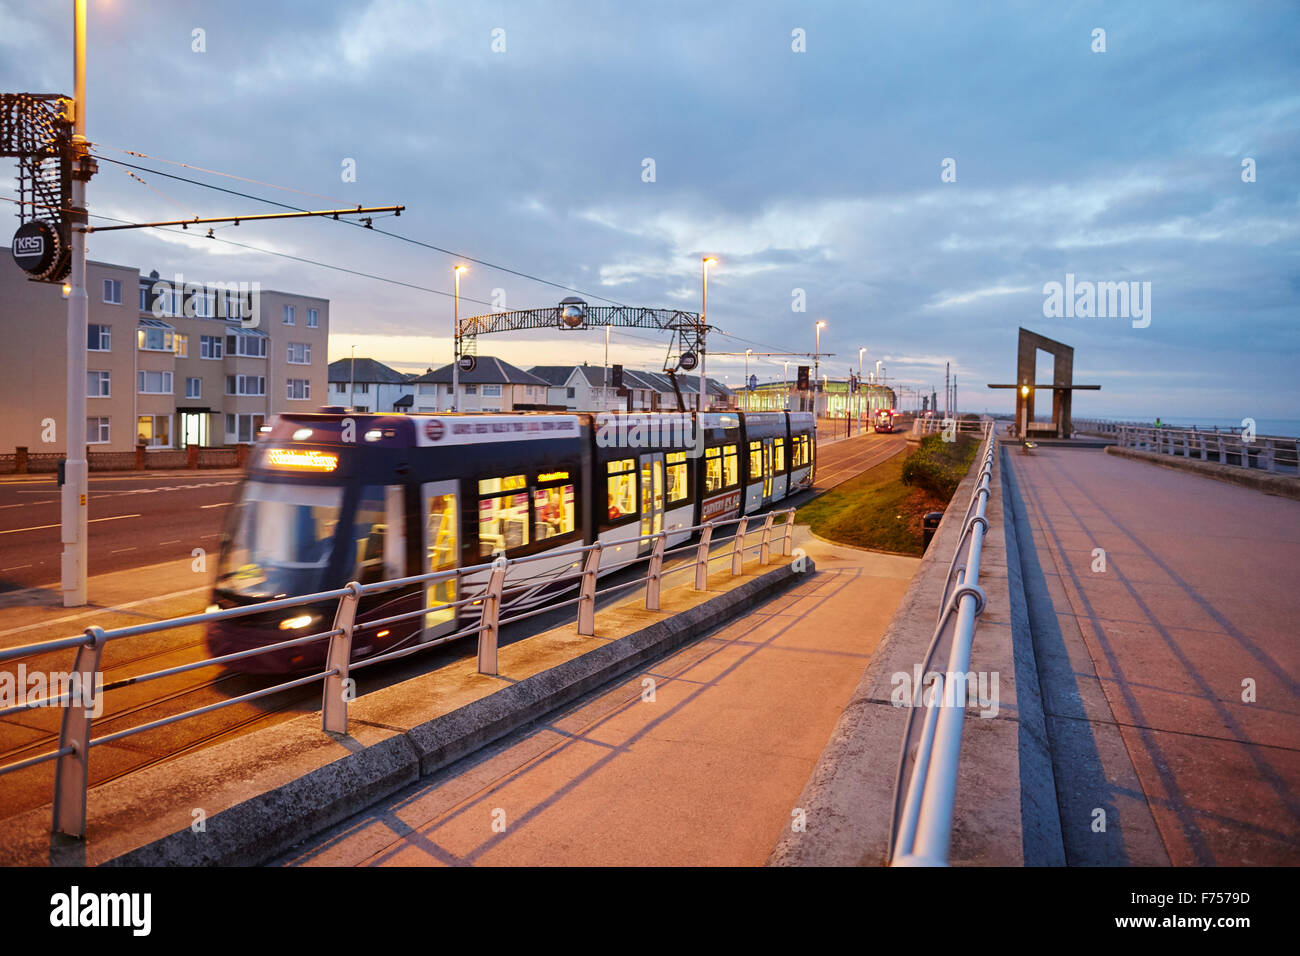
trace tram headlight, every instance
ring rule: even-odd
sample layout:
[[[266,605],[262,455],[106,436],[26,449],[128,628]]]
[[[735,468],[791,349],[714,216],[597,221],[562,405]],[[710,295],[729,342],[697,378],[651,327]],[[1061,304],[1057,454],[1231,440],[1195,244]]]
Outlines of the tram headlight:
[[[220,606],[216,604],[209,604],[205,609],[205,614],[211,614],[221,610]]]
[[[369,442],[375,442],[380,440],[383,436],[382,430],[377,429],[371,429],[364,433],[364,439]]]
[[[300,615],[283,620],[279,624],[279,629],[284,630],[301,629],[310,625],[314,619],[311,615]]]

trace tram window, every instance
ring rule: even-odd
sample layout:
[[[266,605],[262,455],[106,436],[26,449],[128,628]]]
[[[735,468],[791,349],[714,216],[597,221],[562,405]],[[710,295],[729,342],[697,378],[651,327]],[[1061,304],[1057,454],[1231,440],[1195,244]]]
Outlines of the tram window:
[[[666,457],[667,495],[667,500],[670,504],[685,500],[689,498],[688,473],[685,451],[669,452]]]
[[[722,486],[721,448],[715,447],[706,449],[706,463],[705,486],[706,493],[711,493],[719,490]]]
[[[574,530],[574,485],[567,485],[538,489],[533,492],[535,531],[534,538],[539,541],[565,534]]]
[[[634,458],[608,462],[608,520],[613,521],[637,513],[636,482],[635,463]]]
[[[724,446],[723,453],[723,467],[724,487],[738,486],[739,482],[738,457],[738,445],[732,444]]]
[[[749,464],[750,478],[755,479],[763,477],[763,466],[762,445],[762,441],[751,441],[749,444],[749,456],[750,460]]]
[[[785,438],[776,438],[774,442],[773,463],[774,474],[780,474],[786,471],[785,458]]]
[[[525,488],[525,476],[514,476],[479,480],[479,536],[481,557],[488,557],[498,552],[509,551],[526,545],[530,542],[529,523],[529,498]]]
[[[404,561],[402,486],[386,486],[370,485],[363,487],[358,501],[353,528],[354,560],[353,578],[363,584],[402,577]]]

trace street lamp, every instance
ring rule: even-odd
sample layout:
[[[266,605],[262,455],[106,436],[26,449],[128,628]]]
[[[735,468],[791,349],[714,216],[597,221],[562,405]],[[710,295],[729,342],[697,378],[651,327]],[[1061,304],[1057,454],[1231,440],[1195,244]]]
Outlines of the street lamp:
[[[857,387],[855,390],[855,402],[854,407],[855,415],[858,420],[858,434],[861,435],[862,424],[861,407],[861,392],[863,355],[867,351],[866,347],[860,347],[859,352],[859,367],[857,381]]]
[[[816,346],[814,356],[814,373],[813,378],[814,392],[813,409],[815,417],[817,413],[818,394],[816,390],[819,377],[820,332],[827,324],[825,320],[818,320],[815,327],[816,331]]]
[[[789,411],[790,391],[788,381],[788,372],[789,360],[784,360],[783,377],[782,382],[785,395],[784,408]]]
[[[752,352],[752,348],[747,348],[745,353],[746,357],[745,372],[745,378],[743,386],[746,390],[746,395],[744,404],[746,412],[750,410],[749,358]]]
[[[355,344],[351,348],[349,391],[349,396],[348,411],[354,410],[355,405]]]
[[[467,267],[462,264],[458,264],[453,268],[455,285],[454,304],[452,383],[452,412],[459,411],[459,370],[460,348],[460,333],[458,313],[459,309],[459,299],[460,277],[463,272],[467,271]]]
[[[699,336],[699,410],[702,414],[706,409],[705,339],[707,327],[707,291],[708,269],[710,265],[718,262],[717,258],[712,256],[704,256],[702,260],[702,308],[700,317]]]

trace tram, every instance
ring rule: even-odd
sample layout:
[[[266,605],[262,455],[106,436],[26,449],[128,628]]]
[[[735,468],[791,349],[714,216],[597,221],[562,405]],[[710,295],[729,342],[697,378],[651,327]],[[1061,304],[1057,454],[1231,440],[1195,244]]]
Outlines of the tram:
[[[895,431],[896,419],[900,413],[893,409],[880,409],[876,411],[874,421],[874,431],[877,433],[892,433]]]
[[[574,588],[574,554],[545,555],[598,541],[604,545],[603,574],[650,554],[654,542],[637,538],[667,532],[667,548],[689,540],[694,525],[757,513],[812,487],[817,452],[813,413],[502,413],[434,415],[352,414],[329,410],[273,417],[251,450],[247,469],[224,533],[211,607],[224,609],[343,587],[354,580],[364,584],[490,563],[496,556],[537,558],[512,567],[502,615],[540,606],[561,590]],[[210,623],[205,637],[213,657],[279,642],[330,627],[337,601]],[[487,571],[476,571],[439,582],[401,587],[361,598],[357,624],[473,597],[486,589]],[[473,602],[434,610],[386,628],[359,630],[353,661],[471,627],[481,608]],[[323,640],[241,660],[249,672],[286,673],[322,667],[328,643]]]

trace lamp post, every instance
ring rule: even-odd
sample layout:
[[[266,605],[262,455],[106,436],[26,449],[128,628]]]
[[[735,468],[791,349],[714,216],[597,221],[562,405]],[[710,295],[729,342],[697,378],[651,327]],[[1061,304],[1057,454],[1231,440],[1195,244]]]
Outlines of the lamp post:
[[[455,285],[454,304],[453,341],[452,384],[452,412],[459,411],[459,370],[460,348],[460,333],[458,313],[460,278],[461,274],[467,270],[466,266],[459,264],[453,268]]]
[[[785,395],[784,408],[789,411],[790,391],[788,381],[788,372],[789,360],[784,360],[783,377],[782,382]]]
[[[751,398],[750,393],[749,370],[749,359],[752,352],[752,348],[747,348],[745,354],[746,358],[745,369],[745,377],[743,387],[746,391],[744,405],[746,411],[750,411],[750,404]]]
[[[866,347],[859,348],[859,365],[857,383],[857,388],[855,394],[855,415],[858,420],[858,434],[861,435],[862,431],[861,400],[861,394],[863,355],[867,351]]]
[[[818,412],[818,400],[819,394],[817,390],[819,377],[820,335],[821,330],[827,325],[826,320],[818,320],[815,327],[816,331],[816,344],[814,356],[814,375],[813,379],[814,391],[813,409],[815,418]]]
[[[350,368],[349,391],[349,398],[348,407],[349,411],[355,408],[355,344],[351,348]]]
[[[705,256],[702,260],[702,308],[700,318],[699,339],[699,410],[702,414],[706,409],[706,399],[707,389],[705,365],[705,341],[707,326],[707,294],[708,272],[709,266],[718,262],[717,257]]]
[[[64,429],[66,440],[65,480],[61,492],[61,528],[62,554],[61,587],[64,607],[84,606],[88,600],[88,466],[86,449],[87,335],[88,301],[85,288],[85,209],[86,167],[85,112],[86,0],[74,0],[74,20],[73,167],[71,189],[70,279],[68,285],[66,322],[67,340],[66,416]]]

